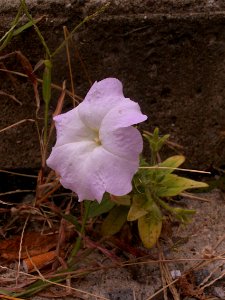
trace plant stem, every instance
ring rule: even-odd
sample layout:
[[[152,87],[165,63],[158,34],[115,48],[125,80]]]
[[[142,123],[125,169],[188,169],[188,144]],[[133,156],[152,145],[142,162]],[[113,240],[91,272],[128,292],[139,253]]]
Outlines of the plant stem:
[[[148,200],[148,203],[151,204],[155,201],[154,200],[151,193],[149,188],[145,186],[145,194]]]
[[[45,107],[44,122],[44,146],[46,147],[47,140],[48,126],[48,118],[49,108],[49,104],[47,103],[45,103]],[[46,149],[45,150],[46,152]]]
[[[37,32],[37,34],[49,58],[51,57],[51,53],[45,41],[45,40],[38,27],[35,23],[35,21],[34,21],[32,16],[30,14],[27,8],[26,2],[25,0],[21,0],[21,4],[27,17],[32,23],[36,32]]]
[[[80,234],[77,239],[75,244],[71,252],[68,262],[69,266],[73,261],[73,259],[77,254],[80,248],[81,244],[82,237],[84,236],[85,231],[85,227],[88,216],[91,203],[91,201],[88,201],[87,205],[85,205],[85,208],[84,215],[82,219],[82,223],[81,227]]]
[[[68,41],[77,30],[84,24],[101,13],[110,5],[110,3],[106,3],[106,4],[91,15],[86,17],[72,30],[70,34],[67,35],[67,36],[57,49],[52,53],[51,57],[53,57],[60,52],[63,47],[65,46]]]
[[[157,198],[158,202],[160,205],[162,207],[166,210],[173,214],[174,213],[174,209],[162,200],[158,198],[158,200]]]

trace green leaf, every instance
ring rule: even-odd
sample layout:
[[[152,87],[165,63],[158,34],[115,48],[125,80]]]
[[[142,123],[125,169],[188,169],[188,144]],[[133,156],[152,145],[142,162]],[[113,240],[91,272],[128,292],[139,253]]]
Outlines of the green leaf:
[[[191,221],[191,217],[197,212],[195,210],[185,209],[178,207],[174,208],[173,209],[173,213],[174,215],[180,222],[185,223],[189,223]]]
[[[164,201],[160,199],[158,199],[158,201],[161,207],[162,207],[166,210],[170,212],[170,214],[174,215],[180,222],[184,223],[188,223],[191,219],[191,218],[195,213],[196,211],[192,209],[186,209],[179,207],[175,207],[171,206],[167,203]]]
[[[8,295],[8,296],[12,294],[12,291],[4,290],[5,289],[0,289],[0,294],[4,295]],[[3,297],[2,299],[4,299]],[[6,299],[7,299],[7,298],[6,297]],[[9,297],[9,299],[10,299],[10,298]]]
[[[153,134],[151,134],[147,132],[144,134],[143,135],[148,141],[152,152],[154,153],[158,153],[169,137],[169,135],[165,135],[161,137],[159,135],[159,129],[156,127],[154,130]]]
[[[120,205],[130,206],[131,202],[131,196],[129,195],[119,196],[111,195],[111,200],[117,204]]]
[[[185,157],[181,155],[177,155],[170,157],[161,163],[158,164],[145,170],[147,170],[148,177],[149,176],[152,178],[154,176],[155,181],[159,182],[163,179],[165,175],[169,174],[175,171],[175,169],[181,165],[185,160]]]
[[[15,18],[12,23],[12,25],[8,32],[6,32],[6,33],[0,40],[0,42],[4,41],[3,42],[0,46],[0,51],[2,51],[10,42],[13,36],[13,34],[14,30],[17,25],[19,21],[20,16],[23,10],[21,3],[17,12],[17,14]]]
[[[109,194],[105,194],[101,203],[99,203],[95,201],[92,202],[90,206],[89,211],[88,218],[93,218],[101,215],[110,211],[115,205],[110,199],[110,198]]]
[[[161,172],[159,173],[166,175],[171,173],[175,171],[173,170],[178,167],[185,161],[185,157],[181,155],[176,155],[171,157],[170,157],[161,163],[158,164],[159,167],[166,168],[164,169],[158,169],[156,170]]]
[[[42,21],[43,17],[38,17],[40,18],[35,19],[32,21],[27,22],[27,23],[15,30],[14,29],[13,36],[14,36],[18,35],[24,31],[25,30],[31,27],[35,24],[37,24],[41,19]]]
[[[80,230],[80,226],[81,227],[76,217],[71,214],[62,214],[64,213],[61,214],[62,218],[63,218],[72,224],[76,226],[75,227],[79,230]]]
[[[128,207],[124,206],[116,206],[110,211],[108,215],[104,221],[102,225],[102,235],[105,236],[109,235],[113,235],[118,232],[119,232],[122,227],[125,223],[127,219],[128,209]]]
[[[197,181],[182,177],[172,174],[167,174],[161,182],[160,185],[156,191],[157,196],[160,197],[169,197],[178,195],[182,192],[187,189],[200,188],[209,186],[206,183]]]
[[[143,216],[138,219],[138,228],[139,234],[144,246],[149,249],[153,247],[156,243],[160,235],[162,227],[162,216],[160,208],[154,203],[153,207],[152,205],[152,210],[147,214]]]
[[[153,190],[157,189],[158,184],[163,180],[166,175],[171,173],[185,161],[185,157],[181,155],[175,155],[156,165],[152,166],[149,165],[145,160],[141,160],[141,167],[138,172],[137,175],[139,174],[141,177],[145,185],[150,185]]]
[[[145,195],[143,194],[136,194],[133,196],[132,203],[132,204],[128,213],[127,220],[130,221],[134,221],[147,214],[148,212],[148,208],[147,210],[146,204],[147,200]]]

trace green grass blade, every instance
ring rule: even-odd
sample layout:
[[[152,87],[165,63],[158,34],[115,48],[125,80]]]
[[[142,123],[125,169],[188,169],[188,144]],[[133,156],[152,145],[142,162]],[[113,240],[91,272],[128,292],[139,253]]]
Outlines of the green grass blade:
[[[21,4],[19,8],[16,16],[12,23],[12,25],[8,32],[1,38],[0,42],[4,41],[0,47],[0,51],[1,51],[8,45],[11,40],[13,36],[14,30],[19,20],[22,10],[22,6]]]
[[[106,4],[94,13],[91,15],[84,18],[71,32],[67,37],[54,52],[53,52],[51,57],[53,57],[60,52],[63,47],[65,46],[69,39],[71,39],[72,35],[84,24],[92,19],[101,13],[105,11],[110,4],[111,3],[108,3]]]
[[[34,19],[33,18],[30,14],[27,7],[25,0],[21,0],[21,4],[26,15],[34,27],[35,31],[36,31],[39,38],[42,44],[45,49],[46,53],[47,53],[48,57],[51,57],[51,53],[46,43],[44,38],[36,24]]]
[[[42,17],[39,18],[32,21],[30,21],[25,24],[17,29],[13,31],[13,36],[16,36],[20,34],[25,30],[33,26],[33,24],[37,24],[42,18]]]

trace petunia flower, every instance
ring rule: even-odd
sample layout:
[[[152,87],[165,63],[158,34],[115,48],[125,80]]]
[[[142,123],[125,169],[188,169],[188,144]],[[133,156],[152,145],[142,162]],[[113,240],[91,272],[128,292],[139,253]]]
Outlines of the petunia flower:
[[[146,120],[147,116],[143,115],[138,104],[124,97],[121,82],[114,78],[108,78],[99,82],[95,82],[84,99],[84,101],[75,108],[66,113],[55,116],[54,118],[57,134],[57,140],[47,161],[47,165],[57,172],[60,176],[60,182],[64,187],[73,191],[78,195],[79,201],[85,200],[94,200],[101,201],[105,191],[117,196],[121,196],[129,193],[132,189],[131,181],[139,166],[139,155],[142,151],[143,143],[141,135],[137,129],[131,126]]]

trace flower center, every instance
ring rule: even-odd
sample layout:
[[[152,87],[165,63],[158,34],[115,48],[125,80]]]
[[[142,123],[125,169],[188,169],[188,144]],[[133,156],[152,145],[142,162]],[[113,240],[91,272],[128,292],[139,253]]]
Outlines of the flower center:
[[[95,137],[97,138],[94,138],[94,140],[97,145],[101,145],[101,141],[100,141],[99,137]]]
[[[96,136],[94,137],[94,141],[98,147],[99,146],[101,145],[101,141],[99,137],[99,132],[96,132]]]

